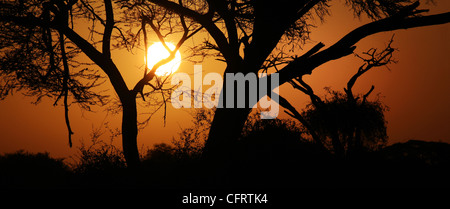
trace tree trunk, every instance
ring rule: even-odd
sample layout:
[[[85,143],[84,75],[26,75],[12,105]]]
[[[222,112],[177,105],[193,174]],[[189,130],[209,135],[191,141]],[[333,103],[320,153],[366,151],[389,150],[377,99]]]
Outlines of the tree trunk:
[[[218,163],[224,162],[232,158],[233,151],[240,136],[246,121],[250,112],[251,112],[251,108],[217,108],[214,117],[209,134],[208,139],[206,142],[205,147],[203,151],[203,157],[208,160]]]
[[[249,88],[248,84],[245,84],[246,98],[245,105],[246,108],[237,108],[237,91],[244,91],[244,89],[237,89],[238,85],[234,87],[233,98],[234,96],[234,108],[227,107],[226,97],[227,76],[224,76],[223,87],[221,94],[223,108],[217,108],[211,126],[208,138],[203,151],[203,157],[208,160],[215,163],[223,163],[231,159],[232,155],[249,114],[253,108],[249,108],[249,103],[248,98],[249,92]],[[225,74],[230,73],[243,72],[243,68],[242,63],[236,62],[226,67]]]
[[[137,123],[137,115],[136,100],[134,96],[130,96],[122,100],[123,115],[122,122],[122,143],[124,156],[128,167],[131,168],[135,168],[139,166],[140,162],[139,154],[137,144],[137,136],[138,132]]]

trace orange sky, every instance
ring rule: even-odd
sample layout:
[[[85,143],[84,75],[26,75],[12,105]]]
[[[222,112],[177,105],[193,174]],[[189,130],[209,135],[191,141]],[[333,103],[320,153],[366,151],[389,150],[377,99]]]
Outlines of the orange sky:
[[[390,65],[391,72],[384,68],[373,70],[365,75],[356,83],[354,91],[359,93],[366,92],[372,84],[376,87],[371,96],[381,93],[383,102],[391,108],[386,114],[390,143],[403,142],[412,139],[450,142],[450,97],[448,91],[450,87],[450,24],[443,25],[396,31],[393,46],[400,50],[393,55],[399,63]],[[21,149],[33,152],[47,152],[56,157],[67,157],[74,154],[82,141],[88,143],[92,129],[101,127],[103,122],[109,122],[109,127],[120,128],[120,115],[107,114],[102,108],[96,107],[93,112],[83,112],[75,105],[71,105],[70,114],[72,128],[75,133],[73,136],[74,148],[68,148],[67,130],[64,121],[63,106],[54,107],[51,100],[45,99],[38,105],[29,104],[33,100],[17,93],[0,102],[0,153],[11,152]],[[189,126],[190,116],[189,109],[174,110],[169,104],[166,128],[162,122],[162,110],[153,117],[148,127],[139,133],[138,144],[145,149],[154,143],[169,142],[181,129]],[[322,88],[328,86],[336,90],[342,90],[349,78],[357,69],[361,63],[355,56],[350,56],[324,64],[315,70],[306,80],[322,96],[324,92]],[[353,14],[339,1],[334,1],[332,16],[324,24],[313,31],[311,43],[305,45],[307,50],[320,40],[328,46],[353,29],[367,21],[354,19]],[[112,55],[130,88],[143,74],[138,68],[144,62],[143,53],[130,54],[125,51],[115,51]],[[372,36],[361,41],[357,46],[356,52],[365,51],[372,47],[383,48],[393,33],[389,32]],[[280,94],[300,108],[308,103],[307,97],[292,90],[289,86],[285,85],[280,90]],[[208,59],[202,64],[205,72],[223,72],[225,65],[213,59]],[[450,12],[450,1],[439,1],[437,6],[427,5],[423,6],[431,9],[431,13]],[[189,62],[182,62],[179,72],[193,72],[193,65]],[[104,139],[109,140],[109,132],[105,130]],[[105,88],[111,88],[110,83],[105,83]],[[120,138],[116,138],[115,143],[120,144]],[[285,114],[279,114],[283,118],[287,118]]]

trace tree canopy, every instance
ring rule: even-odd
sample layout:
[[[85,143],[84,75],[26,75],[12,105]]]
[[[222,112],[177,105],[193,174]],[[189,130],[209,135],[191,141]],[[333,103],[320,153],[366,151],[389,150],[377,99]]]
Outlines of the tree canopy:
[[[260,72],[279,73],[280,86],[310,73],[319,66],[332,60],[339,59],[353,53],[358,42],[368,36],[381,32],[448,23],[450,19],[450,12],[432,15],[426,15],[427,10],[419,8],[421,2],[410,0],[348,0],[344,2],[354,13],[356,17],[368,16],[371,22],[356,28],[328,47],[320,42],[308,50],[303,49],[305,41],[309,40],[312,27],[320,27],[320,23],[330,16],[331,0],[301,0],[297,1],[283,0],[276,1],[262,0],[126,0],[106,0],[99,2],[88,0],[53,0],[39,1],[7,0],[0,3],[0,89],[0,99],[4,98],[18,89],[38,98],[47,97],[53,98],[56,105],[62,98],[65,108],[65,116],[70,140],[72,132],[68,118],[69,97],[73,96],[73,101],[85,108],[107,102],[108,97],[95,91],[95,87],[103,83],[103,77],[109,81],[118,97],[123,114],[122,131],[123,151],[129,165],[139,165],[139,155],[136,142],[138,133],[136,99],[145,97],[156,91],[163,92],[163,88],[156,78],[155,72],[159,66],[171,60],[184,42],[198,33],[205,31],[211,39],[207,39],[200,45],[193,48],[193,55],[204,56],[213,53],[228,65],[223,73],[256,73]],[[129,50],[138,45],[147,47],[147,34],[151,30],[170,53],[169,57],[156,64],[149,70],[145,65],[144,76],[133,86],[128,86],[111,55],[112,48],[125,48]],[[206,153],[225,158],[231,141],[238,139],[250,112],[250,108],[217,108],[205,148]],[[179,37],[175,50],[171,50],[165,44],[165,37],[176,33]],[[86,21],[91,24],[87,38],[83,37],[77,25],[78,21]],[[92,70],[87,63],[82,63],[75,58],[81,54],[86,55],[101,71]],[[150,87],[150,91],[145,91],[145,86]]]

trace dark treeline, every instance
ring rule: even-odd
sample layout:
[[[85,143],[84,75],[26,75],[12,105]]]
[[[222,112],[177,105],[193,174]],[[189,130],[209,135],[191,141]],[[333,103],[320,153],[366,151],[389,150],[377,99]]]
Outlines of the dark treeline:
[[[164,188],[261,188],[265,189],[315,187],[446,187],[450,185],[448,178],[450,162],[450,144],[438,142],[430,142],[411,140],[405,143],[398,143],[373,150],[367,150],[351,157],[340,157],[305,138],[304,130],[292,120],[260,120],[253,117],[247,122],[243,135],[235,146],[235,150],[230,150],[233,154],[226,165],[214,166],[203,161],[201,154],[203,144],[202,126],[206,126],[204,112],[196,115],[194,127],[183,130],[171,144],[156,144],[143,155],[141,168],[134,170],[127,169],[122,152],[112,145],[101,141],[97,136],[91,145],[82,145],[74,158],[76,163],[70,163],[70,159],[57,159],[50,157],[48,153],[30,153],[22,151],[0,155],[0,184],[2,188]]]

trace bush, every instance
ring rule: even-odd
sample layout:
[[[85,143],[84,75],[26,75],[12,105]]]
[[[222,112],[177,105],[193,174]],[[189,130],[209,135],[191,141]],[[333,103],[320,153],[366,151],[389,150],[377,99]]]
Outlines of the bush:
[[[312,126],[323,142],[327,147],[331,147],[334,152],[341,150],[347,155],[351,150],[355,153],[363,151],[374,151],[378,150],[386,145],[388,140],[386,123],[384,113],[388,108],[378,99],[372,101],[368,101],[361,99],[350,100],[345,94],[339,92],[328,90],[331,97],[326,99],[319,105],[310,104],[302,114],[306,121]],[[360,95],[358,98],[364,97]]]
[[[5,188],[12,187],[54,187],[67,185],[70,178],[70,168],[64,163],[62,158],[60,159],[51,158],[48,153],[37,153],[35,154],[26,152],[22,150],[14,153],[6,154],[0,156],[0,185]]]
[[[108,173],[112,173],[118,170],[126,169],[126,163],[122,153],[119,149],[112,144],[108,144],[104,142],[94,138],[91,145],[89,146],[82,144],[79,149],[78,162],[74,168],[74,173],[82,175],[92,175],[96,176],[99,175],[104,175]]]

